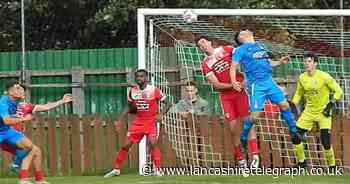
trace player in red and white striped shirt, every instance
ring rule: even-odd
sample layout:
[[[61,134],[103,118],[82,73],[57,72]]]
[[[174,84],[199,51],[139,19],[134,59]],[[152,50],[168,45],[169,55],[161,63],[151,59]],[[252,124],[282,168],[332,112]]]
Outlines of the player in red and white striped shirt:
[[[148,84],[148,71],[141,69],[135,72],[135,77],[137,85],[130,90],[128,94],[128,104],[120,116],[118,120],[115,124],[117,131],[119,131],[122,121],[128,113],[135,113],[134,118],[128,130],[127,135],[127,139],[126,143],[122,146],[117,155],[115,161],[114,165],[114,169],[108,173],[104,177],[106,178],[120,175],[120,169],[123,161],[127,155],[129,150],[133,144],[138,144],[145,135],[149,141],[152,158],[152,159],[157,170],[160,168],[161,153],[159,148],[156,146],[158,139],[157,121],[161,120],[162,116],[168,111],[170,107],[169,103],[166,99],[166,96],[162,93],[160,89],[152,85]],[[160,113],[157,113],[158,109],[158,102],[166,103],[166,107],[164,111]]]
[[[243,155],[240,147],[240,143],[248,146],[249,153],[251,154],[253,159],[251,163],[251,167],[258,167],[259,163],[259,150],[257,144],[255,129],[252,129],[253,124],[249,115],[249,106],[248,97],[245,90],[235,89],[230,80],[230,70],[232,54],[234,51],[234,47],[230,46],[223,46],[215,48],[212,46],[212,42],[206,37],[200,37],[195,41],[200,50],[205,53],[206,57],[202,60],[202,70],[210,84],[212,84],[215,90],[219,92],[222,107],[226,121],[229,125],[234,144],[234,148],[233,153],[240,166],[246,166],[246,161]],[[240,72],[236,72],[236,79],[244,86],[244,76]],[[240,119],[244,122],[241,136],[239,136],[239,127],[236,119]],[[250,132],[250,138],[248,141],[248,135]]]

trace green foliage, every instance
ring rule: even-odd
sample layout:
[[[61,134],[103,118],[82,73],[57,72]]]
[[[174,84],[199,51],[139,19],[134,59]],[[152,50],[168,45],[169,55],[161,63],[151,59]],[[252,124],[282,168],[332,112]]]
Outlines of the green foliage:
[[[292,1],[288,0],[190,0],[74,0],[64,1],[42,0],[25,0],[26,46],[28,50],[60,49],[75,48],[100,48],[123,47],[135,47],[137,43],[137,36],[136,32],[137,20],[137,8],[236,8],[335,8],[339,8],[339,3],[336,3],[332,0],[296,0]],[[0,4],[0,51],[19,51],[21,47],[20,6],[20,0],[2,0]],[[349,0],[344,0],[344,9],[350,5]]]

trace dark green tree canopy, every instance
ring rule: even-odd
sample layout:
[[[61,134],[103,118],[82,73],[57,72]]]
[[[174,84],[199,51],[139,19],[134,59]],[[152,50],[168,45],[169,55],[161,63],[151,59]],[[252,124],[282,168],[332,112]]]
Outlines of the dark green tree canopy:
[[[339,2],[332,0],[246,0],[147,0],[73,0],[65,1],[43,0],[25,0],[26,46],[28,50],[62,49],[75,48],[100,48],[123,47],[136,47],[137,42],[136,25],[136,14],[137,8],[200,8],[335,8],[340,8]],[[4,0],[0,2],[0,51],[19,51],[21,47],[21,0]],[[350,4],[348,0],[344,0],[344,8],[348,8]]]

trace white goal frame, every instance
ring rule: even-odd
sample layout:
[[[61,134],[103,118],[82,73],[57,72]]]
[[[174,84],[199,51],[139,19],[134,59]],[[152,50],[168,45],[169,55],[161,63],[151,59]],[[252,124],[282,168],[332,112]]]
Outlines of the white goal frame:
[[[350,10],[338,10],[334,9],[330,10],[322,9],[191,9],[195,13],[199,16],[350,16]],[[137,23],[138,45],[138,68],[142,69],[146,68],[146,30],[148,27],[146,24],[146,16],[159,15],[182,15],[185,11],[190,9],[160,9],[142,8],[137,10]],[[139,143],[139,174],[143,176],[143,168],[146,163],[146,143],[145,138]],[[340,39],[343,35],[342,33]]]

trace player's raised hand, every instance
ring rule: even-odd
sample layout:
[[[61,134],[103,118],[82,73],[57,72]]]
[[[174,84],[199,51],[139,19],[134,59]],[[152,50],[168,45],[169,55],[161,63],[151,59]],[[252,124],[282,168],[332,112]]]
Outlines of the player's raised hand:
[[[73,101],[73,98],[71,94],[65,94],[62,99],[62,100],[64,103],[68,103]]]
[[[288,64],[291,59],[289,55],[285,56],[284,56],[280,58],[280,63],[283,64]]]
[[[234,81],[236,82],[232,82],[232,85],[233,89],[240,92],[242,90],[242,86],[241,86],[240,82]]]

